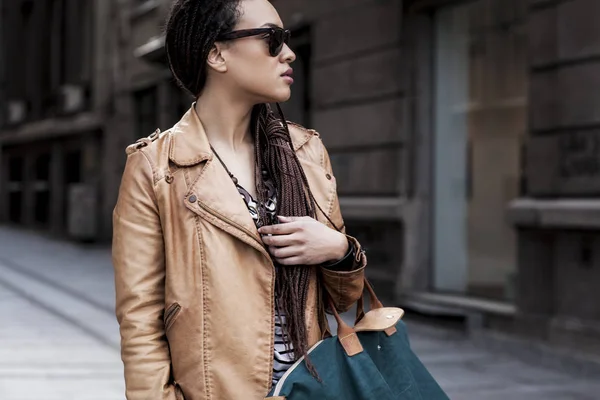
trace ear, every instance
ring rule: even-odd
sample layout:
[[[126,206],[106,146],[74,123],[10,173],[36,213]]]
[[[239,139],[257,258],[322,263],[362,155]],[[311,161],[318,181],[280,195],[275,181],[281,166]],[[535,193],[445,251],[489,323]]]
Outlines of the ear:
[[[223,49],[220,43],[215,43],[208,54],[207,63],[209,67],[218,72],[227,72],[227,66],[224,58],[222,52]]]

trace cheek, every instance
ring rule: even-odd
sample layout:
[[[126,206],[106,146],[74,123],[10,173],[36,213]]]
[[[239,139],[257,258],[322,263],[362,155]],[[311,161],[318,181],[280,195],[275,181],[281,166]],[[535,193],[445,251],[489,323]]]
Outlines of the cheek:
[[[266,56],[261,58],[258,58],[248,63],[243,71],[240,71],[241,79],[245,84],[245,86],[249,88],[260,89],[262,86],[271,84],[277,75],[277,70]]]
[[[265,97],[280,96],[280,92],[289,88],[283,79],[279,76],[283,69],[276,57],[271,57],[265,52],[259,57],[249,57],[242,60],[231,70],[233,76],[240,89],[245,92],[258,96]]]

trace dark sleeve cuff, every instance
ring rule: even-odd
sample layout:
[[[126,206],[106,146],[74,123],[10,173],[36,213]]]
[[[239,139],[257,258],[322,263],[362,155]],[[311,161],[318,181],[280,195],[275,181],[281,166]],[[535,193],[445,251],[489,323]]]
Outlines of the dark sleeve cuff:
[[[328,270],[335,271],[351,271],[355,269],[355,258],[356,250],[354,244],[348,240],[349,245],[349,249],[346,255],[341,259],[336,261],[324,263],[322,267]]]

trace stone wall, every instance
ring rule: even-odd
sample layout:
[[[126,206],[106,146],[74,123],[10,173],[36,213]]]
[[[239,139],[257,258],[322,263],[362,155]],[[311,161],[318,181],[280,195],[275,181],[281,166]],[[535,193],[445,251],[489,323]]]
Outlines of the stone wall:
[[[540,319],[545,327],[541,334],[555,342],[572,344],[590,350],[600,350],[599,341],[591,339],[600,333],[600,295],[597,290],[600,284],[600,225],[595,217],[600,210],[600,203],[596,200],[600,190],[600,54],[600,28],[596,17],[600,12],[600,3],[592,0],[549,1],[531,0],[530,5],[530,67],[531,79],[530,98],[531,118],[526,171],[528,199],[515,202],[511,207],[511,214],[519,231],[519,291],[517,304],[523,320]]]
[[[287,28],[294,30],[310,26],[312,48],[309,87],[312,128],[319,131],[329,151],[337,181],[342,209],[349,233],[358,237],[366,247],[370,263],[369,274],[382,291],[392,297],[396,275],[402,261],[404,233],[401,200],[407,191],[406,168],[407,158],[406,116],[406,76],[403,72],[402,51],[402,0],[340,0],[278,1],[274,2]]]

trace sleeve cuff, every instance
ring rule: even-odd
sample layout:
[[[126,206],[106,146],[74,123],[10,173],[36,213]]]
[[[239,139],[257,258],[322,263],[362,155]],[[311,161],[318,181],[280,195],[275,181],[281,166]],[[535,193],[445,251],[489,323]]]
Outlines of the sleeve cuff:
[[[322,267],[328,270],[335,271],[352,271],[355,265],[355,261],[356,249],[354,244],[349,240],[349,249],[345,256],[339,260],[331,262],[323,263]]]

